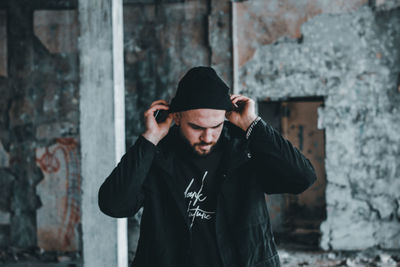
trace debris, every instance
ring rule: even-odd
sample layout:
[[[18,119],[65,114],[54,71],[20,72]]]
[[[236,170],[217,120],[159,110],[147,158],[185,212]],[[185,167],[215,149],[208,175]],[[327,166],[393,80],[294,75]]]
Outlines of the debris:
[[[71,261],[71,258],[67,256],[58,256],[57,258],[58,262],[67,262]]]
[[[327,258],[331,260],[335,259],[336,257],[335,253],[334,253],[330,252],[332,253],[328,253]]]

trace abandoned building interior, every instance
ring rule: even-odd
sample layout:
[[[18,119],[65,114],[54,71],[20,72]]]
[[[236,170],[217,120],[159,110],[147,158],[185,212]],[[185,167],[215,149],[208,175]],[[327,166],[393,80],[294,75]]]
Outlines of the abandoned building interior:
[[[400,0],[250,0],[246,1],[208,0],[0,0],[0,267],[128,266],[135,254],[139,235],[140,213],[131,218],[115,220],[102,214],[97,205],[97,193],[100,185],[125,152],[143,131],[143,113],[155,99],[170,100],[174,95],[179,78],[190,68],[196,66],[212,66],[230,87],[232,92],[246,95],[256,100],[258,114],[291,141],[313,163],[318,179],[313,186],[300,195],[265,195],[283,266],[400,266]]]

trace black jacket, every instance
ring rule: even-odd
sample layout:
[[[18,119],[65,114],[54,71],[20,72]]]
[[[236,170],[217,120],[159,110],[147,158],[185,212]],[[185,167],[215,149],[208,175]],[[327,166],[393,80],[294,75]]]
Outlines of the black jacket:
[[[227,121],[221,135],[222,141],[227,143],[222,162],[223,180],[217,202],[216,217],[216,230],[217,244],[223,264],[227,267],[264,267],[280,266],[266,204],[264,193],[301,193],[316,180],[315,172],[310,162],[299,151],[268,124],[261,121],[254,127],[248,141],[245,137],[245,132]],[[99,190],[99,206],[102,212],[113,217],[122,217],[133,216],[140,208],[144,206],[140,228],[140,236],[136,254],[132,267],[185,267],[191,254],[189,220],[186,211],[184,197],[175,184],[172,164],[177,144],[173,141],[178,129],[173,126],[166,137],[156,146],[141,136],[127,152]]]

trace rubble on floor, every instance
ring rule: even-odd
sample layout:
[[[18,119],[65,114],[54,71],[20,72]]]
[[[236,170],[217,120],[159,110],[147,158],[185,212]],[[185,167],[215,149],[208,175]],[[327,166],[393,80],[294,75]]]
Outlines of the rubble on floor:
[[[301,266],[320,267],[400,267],[400,251],[396,250],[394,251],[384,251],[376,249],[370,249],[362,251],[354,251],[350,252],[346,251],[315,251],[295,250],[288,248],[284,248],[278,250],[283,267],[297,267]]]
[[[20,249],[12,247],[5,248],[7,249],[0,250],[0,266],[5,267],[47,267],[61,267],[65,266],[72,267],[79,267],[83,266],[82,262],[82,258],[79,252],[72,252],[46,251],[40,248]]]

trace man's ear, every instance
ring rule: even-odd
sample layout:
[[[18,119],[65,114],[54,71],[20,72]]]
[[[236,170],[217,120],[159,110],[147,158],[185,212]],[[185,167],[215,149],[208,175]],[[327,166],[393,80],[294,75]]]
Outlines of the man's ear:
[[[179,126],[180,126],[181,118],[181,114],[180,112],[176,112],[174,113],[173,114],[173,119],[176,125]]]

